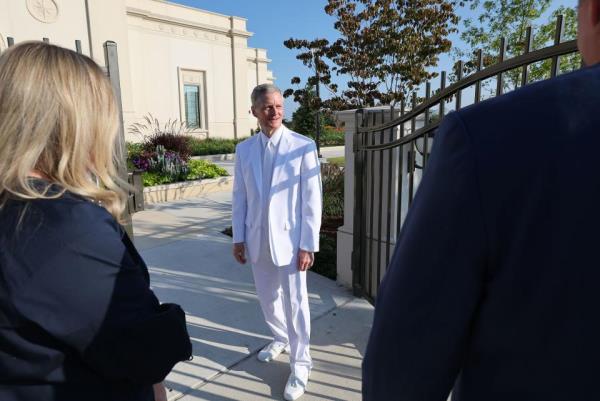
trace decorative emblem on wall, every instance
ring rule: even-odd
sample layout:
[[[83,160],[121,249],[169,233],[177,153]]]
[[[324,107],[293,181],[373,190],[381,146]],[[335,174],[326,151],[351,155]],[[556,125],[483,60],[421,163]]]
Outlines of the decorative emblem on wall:
[[[27,0],[26,2],[27,8],[29,12],[33,17],[39,21],[46,23],[51,23],[55,22],[58,18],[59,13],[59,9],[57,4],[55,0]]]

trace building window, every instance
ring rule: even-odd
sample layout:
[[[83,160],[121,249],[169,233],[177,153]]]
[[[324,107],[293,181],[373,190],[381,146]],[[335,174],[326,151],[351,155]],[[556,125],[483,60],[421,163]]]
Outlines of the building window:
[[[198,128],[202,127],[201,117],[200,98],[200,86],[198,85],[184,84],[185,120],[189,128]]]
[[[206,116],[206,111],[205,72],[196,70],[178,68],[180,91],[180,115],[181,121],[185,122],[190,129],[195,132],[207,132],[208,126]]]

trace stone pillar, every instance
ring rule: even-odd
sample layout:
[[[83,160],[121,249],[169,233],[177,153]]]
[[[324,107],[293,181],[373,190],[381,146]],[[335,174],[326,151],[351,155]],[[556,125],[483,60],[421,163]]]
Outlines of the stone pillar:
[[[356,110],[348,110],[337,113],[337,119],[345,124],[345,149],[344,154],[345,158],[344,169],[344,224],[338,228],[337,237],[337,282],[348,288],[352,288],[352,262],[351,258],[353,246],[353,226],[354,204],[354,164],[353,141],[355,130],[355,114]]]
[[[247,53],[247,40],[250,35],[246,30],[246,23],[244,19],[232,16],[230,19],[230,32],[231,40],[232,62],[233,95],[234,127],[234,138],[239,138],[249,136],[251,127],[249,115],[249,98],[250,94],[247,92],[248,84]]]

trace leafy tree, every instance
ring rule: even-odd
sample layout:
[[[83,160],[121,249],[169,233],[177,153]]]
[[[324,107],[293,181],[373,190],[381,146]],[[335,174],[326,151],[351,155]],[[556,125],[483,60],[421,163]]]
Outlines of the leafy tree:
[[[447,38],[450,33],[455,32],[459,18],[455,12],[455,6],[463,2],[432,0],[411,1],[387,0],[375,0],[367,5],[363,11],[371,26],[366,26],[362,33],[365,38],[367,52],[372,53],[371,58],[372,64],[367,66],[374,73],[377,86],[372,95],[381,103],[393,105],[408,96],[422,83],[436,76],[437,73],[428,71],[432,66],[436,66],[439,60],[439,55],[450,50],[452,44]],[[343,36],[333,44],[336,55],[333,59],[339,65],[344,65],[350,55],[344,51],[345,40]],[[352,20],[354,16],[345,10],[343,6],[335,11],[340,21]],[[341,44],[340,48],[335,48],[335,44]]]
[[[455,59],[466,59],[463,72],[468,74],[476,69],[476,55],[477,49],[484,49],[483,60],[483,67],[497,63],[499,59],[501,43],[501,38],[505,38],[507,47],[505,55],[505,59],[520,55],[525,52],[527,27],[532,27],[532,50],[545,47],[553,42],[556,29],[556,17],[560,14],[564,16],[564,29],[563,40],[575,39],[576,33],[576,13],[574,9],[561,6],[555,10],[545,23],[539,24],[540,17],[549,10],[552,5],[552,0],[473,0],[470,7],[473,10],[481,10],[478,16],[464,20],[464,29],[459,37],[467,44],[467,49],[453,49]],[[530,80],[539,80],[550,76],[551,60],[547,60],[530,66]],[[521,84],[521,68],[504,74],[504,90],[514,89]],[[561,70],[573,70],[580,65],[579,55],[570,55],[560,58]],[[456,77],[458,64],[455,64],[454,73]]]
[[[322,38],[312,40],[290,39],[284,42],[285,47],[300,50],[296,58],[317,72],[308,79],[308,84],[322,83],[331,93],[331,98],[326,101],[315,99],[314,106],[335,109],[372,106],[378,103],[393,104],[409,95],[421,83],[435,76],[428,68],[437,64],[439,54],[450,50],[452,44],[446,37],[455,30],[459,19],[455,11],[456,6],[465,2],[458,0],[328,0],[324,12],[337,18],[334,26],[341,36],[332,43]],[[339,93],[337,87],[330,82],[332,72],[348,77],[347,87]],[[287,97],[293,95],[297,102],[305,95],[304,88],[284,92]],[[301,79],[294,77],[291,84],[299,84]]]
[[[291,127],[297,132],[314,138],[316,133],[315,124],[316,120],[317,110],[314,106],[314,100],[316,97],[316,93],[315,88],[307,84],[303,91],[304,95],[300,101],[300,105],[292,115]],[[335,125],[335,118],[333,114],[330,110],[326,109],[319,112],[319,120],[321,129],[321,133],[324,133],[327,125],[331,126]]]
[[[556,20],[559,15],[563,15],[563,40],[572,40],[576,39],[577,33],[577,12],[575,8],[561,6],[553,11],[547,22],[539,27],[534,38],[535,48],[540,48],[549,45],[553,43],[556,30]],[[560,72],[566,72],[575,70],[581,68],[582,60],[579,53],[573,53],[559,58]],[[551,65],[551,60],[545,60],[544,62],[530,66],[530,75],[532,80],[537,80],[550,77]]]
[[[315,89],[311,85],[307,84],[303,90],[303,94],[299,102],[300,104],[292,116],[292,126],[295,131],[304,135],[313,137],[316,131],[315,126],[316,120],[317,108],[315,103],[316,93]],[[318,121],[323,129],[323,116],[320,114],[320,121]]]
[[[348,75],[347,89],[342,92],[342,97],[352,105],[361,106],[372,106],[379,96],[378,87],[378,80],[374,69],[376,64],[375,24],[376,20],[373,5],[367,0],[329,0],[325,8],[325,13],[337,17],[334,26],[341,36],[326,49],[327,55],[334,65],[332,69],[339,75]]]
[[[324,103],[321,98],[316,96],[316,92],[315,88],[317,84],[322,85],[335,97],[338,87],[331,82],[331,70],[328,64],[324,60],[329,48],[329,40],[320,38],[309,41],[304,39],[295,39],[291,38],[284,41],[284,45],[290,49],[296,49],[300,51],[295,57],[310,69],[315,71],[315,75],[309,77],[305,85],[296,89],[289,88],[283,92],[284,97],[293,96],[294,101],[312,110],[316,110],[323,107],[327,107],[338,110],[344,108],[344,102],[330,100]],[[292,85],[300,85],[302,80],[298,77],[294,77],[290,80]]]

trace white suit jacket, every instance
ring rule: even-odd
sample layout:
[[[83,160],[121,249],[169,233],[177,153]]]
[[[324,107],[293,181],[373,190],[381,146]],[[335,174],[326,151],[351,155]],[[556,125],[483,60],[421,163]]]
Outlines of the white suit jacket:
[[[236,148],[232,214],[233,243],[245,242],[249,260],[256,264],[260,249],[263,196],[269,196],[268,218],[269,232],[269,245],[275,266],[288,266],[299,249],[315,252],[319,250],[319,234],[321,222],[322,200],[322,191],[319,162],[314,141],[284,127],[277,152],[275,156],[270,194],[262,194],[262,144],[259,133],[238,144]]]

